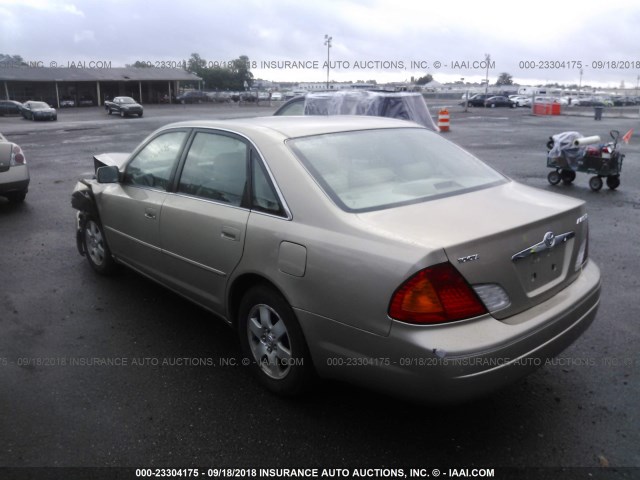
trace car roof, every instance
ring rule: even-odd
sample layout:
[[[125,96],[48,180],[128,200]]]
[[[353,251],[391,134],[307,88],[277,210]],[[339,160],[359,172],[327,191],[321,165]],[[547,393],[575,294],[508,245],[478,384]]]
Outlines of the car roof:
[[[186,121],[167,125],[163,129],[183,127],[194,128],[212,128],[232,131],[250,136],[252,133],[261,132],[285,138],[292,138],[338,132],[391,128],[420,128],[429,130],[422,126],[408,121],[382,117],[347,115],[331,115],[327,116],[269,116],[250,118],[224,120],[198,121]]]

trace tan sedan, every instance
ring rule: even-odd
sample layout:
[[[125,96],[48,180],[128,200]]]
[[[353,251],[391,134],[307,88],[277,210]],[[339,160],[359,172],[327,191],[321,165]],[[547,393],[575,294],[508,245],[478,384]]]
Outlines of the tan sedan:
[[[538,368],[573,342],[594,319],[599,302],[600,272],[588,256],[588,219],[583,201],[523,186],[509,179],[439,135],[411,122],[375,117],[279,117],[171,124],[151,134],[133,153],[96,155],[97,178],[79,183],[72,197],[78,212],[78,247],[98,273],[110,273],[118,263],[126,265],[211,311],[237,329],[245,353],[259,379],[272,391],[291,395],[307,388],[315,375],[344,380],[404,396],[439,402],[468,399],[494,390]]]

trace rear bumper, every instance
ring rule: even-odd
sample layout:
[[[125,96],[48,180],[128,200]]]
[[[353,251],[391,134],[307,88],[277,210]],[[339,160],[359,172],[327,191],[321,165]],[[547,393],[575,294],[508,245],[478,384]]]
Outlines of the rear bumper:
[[[19,165],[13,166],[7,171],[0,174],[0,194],[12,192],[20,192],[27,191],[30,181],[30,177],[28,169],[26,165]]]
[[[497,320],[488,315],[471,320],[440,326],[416,326],[394,321],[389,335],[384,337],[361,331],[306,312],[296,311],[309,345],[315,367],[321,376],[340,379],[416,400],[440,403],[468,400],[492,392],[545,365],[548,360],[558,355],[580,336],[593,321],[599,305],[600,289],[600,271],[590,260],[577,280],[550,299],[533,308],[502,321]]]

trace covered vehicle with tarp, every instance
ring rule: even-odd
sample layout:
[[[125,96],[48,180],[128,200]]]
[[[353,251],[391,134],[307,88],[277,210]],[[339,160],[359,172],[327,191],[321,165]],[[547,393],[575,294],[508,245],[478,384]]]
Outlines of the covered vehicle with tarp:
[[[346,90],[344,91],[309,93],[305,95],[291,99],[279,108],[274,114],[278,116],[285,115],[364,115],[396,118],[415,122],[435,131],[439,130],[429,112],[426,102],[420,93],[359,90]]]

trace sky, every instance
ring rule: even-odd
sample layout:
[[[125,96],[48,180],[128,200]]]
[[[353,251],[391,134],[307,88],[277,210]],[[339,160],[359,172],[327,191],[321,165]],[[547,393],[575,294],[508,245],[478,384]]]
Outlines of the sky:
[[[171,1],[101,0],[0,0],[0,53],[18,55],[37,66],[82,67],[121,67],[139,60],[158,66],[176,66],[196,52],[211,65],[232,60],[242,55],[249,57],[253,77],[278,82],[324,82],[327,78],[327,52],[330,59],[330,81],[353,81],[402,82],[428,74],[441,83],[458,81],[479,82],[486,77],[494,84],[501,72],[509,73],[518,84],[531,85],[553,82],[615,88],[636,88],[640,79],[640,2],[634,0],[563,2],[555,0],[512,2],[455,0],[451,1],[404,0],[325,0],[321,1],[291,0],[268,1],[250,0]],[[324,35],[332,37],[328,53]],[[491,57],[487,70],[486,55]]]

